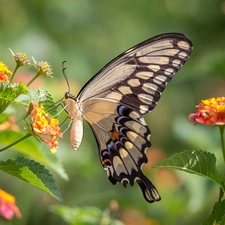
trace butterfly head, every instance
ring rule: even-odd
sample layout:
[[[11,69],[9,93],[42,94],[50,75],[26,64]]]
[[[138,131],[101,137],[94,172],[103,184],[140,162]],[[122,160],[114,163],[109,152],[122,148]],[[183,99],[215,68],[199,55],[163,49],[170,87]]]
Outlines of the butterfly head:
[[[71,96],[69,92],[67,92],[64,94],[64,98],[65,100],[70,98]]]
[[[64,95],[64,100],[66,101],[67,100],[71,100],[76,101],[77,98],[70,94],[70,92],[66,92]]]

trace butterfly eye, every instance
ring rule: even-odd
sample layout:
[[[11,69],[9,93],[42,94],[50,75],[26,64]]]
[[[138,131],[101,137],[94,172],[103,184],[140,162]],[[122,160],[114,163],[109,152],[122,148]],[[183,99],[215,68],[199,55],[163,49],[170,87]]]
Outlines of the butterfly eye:
[[[67,99],[71,97],[70,93],[68,92],[66,92],[64,96],[65,99]]]

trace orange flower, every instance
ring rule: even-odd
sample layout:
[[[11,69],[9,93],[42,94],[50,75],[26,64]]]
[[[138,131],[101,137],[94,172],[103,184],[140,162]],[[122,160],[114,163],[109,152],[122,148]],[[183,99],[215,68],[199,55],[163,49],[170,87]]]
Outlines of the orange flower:
[[[0,61],[0,82],[7,81],[8,81],[8,76],[11,75],[12,75],[12,73],[4,63]]]
[[[22,216],[19,209],[16,205],[14,196],[11,195],[1,189],[0,190],[0,215],[1,215],[6,219],[8,220],[12,219],[14,215],[19,218],[23,217]]]
[[[59,123],[57,119],[53,118],[51,118],[47,112],[45,112],[44,108],[41,104],[40,107],[37,102],[32,102],[33,109],[32,110],[30,116],[31,116],[32,126],[34,134],[38,136],[41,140],[49,145],[52,153],[55,153],[58,146],[58,138],[62,138],[62,134],[60,131]]]
[[[225,125],[225,97],[220,97],[216,98],[211,98],[204,100],[198,105],[195,107],[197,108],[196,113],[193,113],[189,115],[188,119],[195,124],[200,123],[210,126],[220,126]]]

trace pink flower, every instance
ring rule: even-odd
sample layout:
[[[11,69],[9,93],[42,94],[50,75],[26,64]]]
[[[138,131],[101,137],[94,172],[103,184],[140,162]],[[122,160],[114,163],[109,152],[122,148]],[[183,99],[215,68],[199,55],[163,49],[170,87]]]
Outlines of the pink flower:
[[[22,216],[19,209],[16,205],[14,196],[11,195],[1,189],[0,190],[0,215],[1,215],[6,219],[8,220],[12,219],[14,215],[19,218],[23,217]]]
[[[35,62],[35,66],[39,73],[39,75],[42,75],[51,76],[52,72],[51,66],[50,66],[48,62],[41,61],[39,62]]]

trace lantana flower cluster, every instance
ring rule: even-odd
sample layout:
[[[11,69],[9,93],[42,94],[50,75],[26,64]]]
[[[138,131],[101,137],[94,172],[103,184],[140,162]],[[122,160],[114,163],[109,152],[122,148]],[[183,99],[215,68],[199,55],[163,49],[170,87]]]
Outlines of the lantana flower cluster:
[[[197,108],[196,112],[189,115],[189,120],[195,124],[199,123],[210,126],[218,126],[225,125],[225,97],[219,97],[215,98],[210,98],[205,100],[201,100],[203,101],[195,107]]]
[[[26,54],[24,53],[19,52],[19,53],[14,54],[12,51],[11,49],[11,51],[12,53],[16,62],[19,66],[26,66],[30,65],[30,60]]]
[[[41,61],[39,62],[35,62],[35,66],[38,71],[39,71],[39,75],[43,75],[42,74],[47,76],[51,76],[52,72],[52,70],[48,62]]]
[[[56,118],[52,118],[44,109],[45,108],[41,105],[39,106],[37,102],[32,102],[33,109],[32,110],[30,116],[31,120],[31,124],[33,131],[41,140],[49,145],[52,153],[55,153],[58,146],[58,138],[62,138],[62,133],[61,133],[58,120]]]

